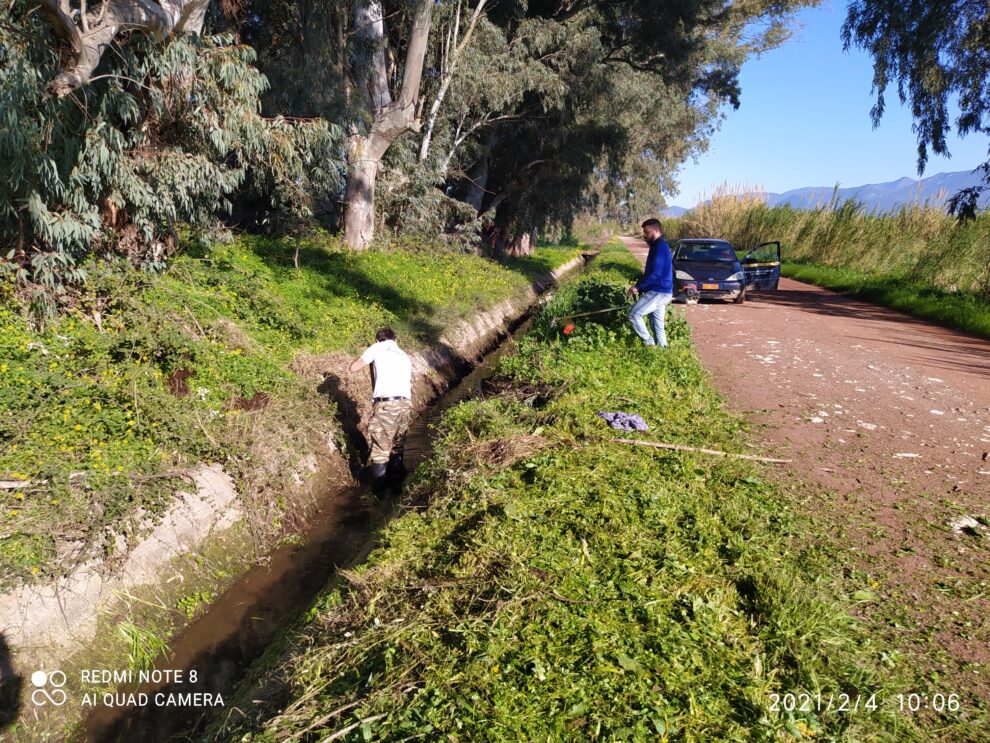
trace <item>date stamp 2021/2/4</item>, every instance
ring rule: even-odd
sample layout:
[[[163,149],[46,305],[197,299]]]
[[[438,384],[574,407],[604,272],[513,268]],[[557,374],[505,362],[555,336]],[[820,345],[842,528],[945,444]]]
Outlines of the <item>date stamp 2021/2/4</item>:
[[[810,712],[817,713],[828,712],[845,713],[872,712],[892,703],[894,709],[899,712],[908,713],[931,711],[938,713],[954,713],[961,710],[962,702],[959,694],[942,692],[926,693],[898,693],[885,698],[878,694],[818,693],[798,692],[794,693],[773,693],[769,695],[769,712]]]

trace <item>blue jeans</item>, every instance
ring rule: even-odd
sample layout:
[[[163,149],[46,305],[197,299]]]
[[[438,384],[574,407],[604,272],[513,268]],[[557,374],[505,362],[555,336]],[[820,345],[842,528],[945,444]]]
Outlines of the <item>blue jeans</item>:
[[[665,315],[667,306],[672,300],[672,294],[649,291],[641,294],[639,299],[630,310],[629,317],[633,328],[637,334],[647,346],[659,345],[663,348],[667,348],[667,341],[665,327]],[[644,315],[650,315],[653,335],[649,332],[643,319]]]

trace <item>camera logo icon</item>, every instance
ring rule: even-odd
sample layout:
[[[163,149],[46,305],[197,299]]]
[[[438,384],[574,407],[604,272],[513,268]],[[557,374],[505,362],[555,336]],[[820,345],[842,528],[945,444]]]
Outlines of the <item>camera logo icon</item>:
[[[39,670],[32,673],[31,682],[36,687],[31,694],[32,703],[38,706],[44,706],[48,704],[55,706],[63,706],[67,700],[67,694],[61,687],[65,686],[67,679],[65,673],[59,670],[48,672]]]

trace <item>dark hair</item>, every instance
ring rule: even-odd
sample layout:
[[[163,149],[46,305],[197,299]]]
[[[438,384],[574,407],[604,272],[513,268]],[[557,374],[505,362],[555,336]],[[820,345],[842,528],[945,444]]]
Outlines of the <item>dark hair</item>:
[[[391,327],[385,326],[377,331],[375,336],[376,342],[380,342],[388,340],[395,340],[396,336],[394,332]]]
[[[657,218],[651,218],[646,220],[642,223],[641,227],[645,229],[647,227],[655,227],[662,232],[662,228],[661,223]]]

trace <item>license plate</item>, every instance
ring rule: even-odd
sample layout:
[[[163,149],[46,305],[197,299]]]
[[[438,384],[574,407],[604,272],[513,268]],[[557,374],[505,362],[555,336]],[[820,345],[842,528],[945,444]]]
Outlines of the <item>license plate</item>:
[[[704,290],[717,290],[720,288],[719,284],[702,284],[701,287]]]

